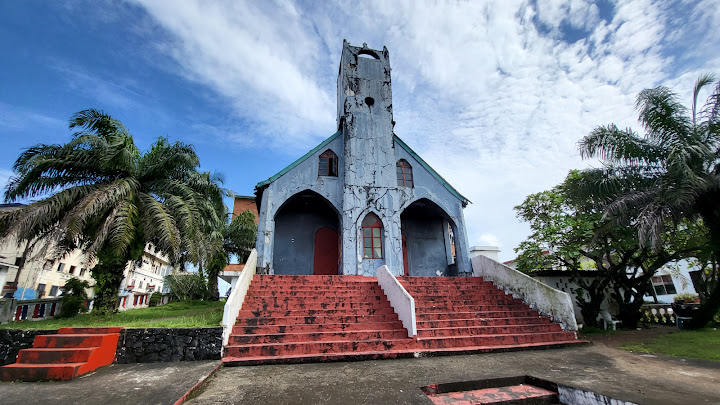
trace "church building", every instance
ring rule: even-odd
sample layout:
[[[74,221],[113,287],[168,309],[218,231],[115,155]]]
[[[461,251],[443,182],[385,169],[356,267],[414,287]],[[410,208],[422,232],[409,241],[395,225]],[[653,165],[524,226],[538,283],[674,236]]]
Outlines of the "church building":
[[[386,265],[394,275],[419,276],[468,275],[472,273],[463,209],[469,202],[394,133],[391,75],[388,49],[384,47],[382,51],[353,46],[344,41],[337,82],[337,132],[278,173],[255,186],[259,215],[257,245],[257,272],[279,275],[357,275],[375,276],[378,266]]]

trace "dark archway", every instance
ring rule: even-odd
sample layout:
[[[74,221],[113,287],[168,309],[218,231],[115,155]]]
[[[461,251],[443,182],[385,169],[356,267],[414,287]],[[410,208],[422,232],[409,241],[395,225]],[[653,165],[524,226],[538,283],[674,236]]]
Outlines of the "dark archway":
[[[452,235],[456,231],[454,223],[444,211],[435,203],[427,199],[421,199],[409,205],[401,214],[401,227],[403,238],[403,258],[405,275],[412,276],[442,276],[455,275],[454,254]]]
[[[273,268],[274,274],[310,275],[315,274],[338,274],[339,253],[339,246],[329,246],[333,232],[336,240],[340,230],[339,215],[332,205],[324,198],[312,191],[306,190],[291,197],[280,207],[275,216],[275,227],[273,249]],[[315,260],[320,260],[316,267]]]

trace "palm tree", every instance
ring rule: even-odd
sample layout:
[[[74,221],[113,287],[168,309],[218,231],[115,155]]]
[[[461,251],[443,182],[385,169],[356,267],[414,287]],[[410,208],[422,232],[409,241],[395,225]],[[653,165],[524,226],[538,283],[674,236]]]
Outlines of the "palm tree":
[[[233,217],[228,221],[222,223],[216,234],[219,239],[219,247],[212,256],[207,265],[208,288],[211,298],[216,300],[219,298],[217,280],[219,274],[229,263],[231,254],[237,256],[239,264],[246,261],[255,245],[257,226],[255,222],[255,215],[249,210]]]
[[[222,220],[224,191],[210,174],[198,172],[199,160],[191,145],[180,143],[170,144],[166,138],[159,138],[144,154],[136,147],[130,134],[121,122],[98,110],[90,109],[73,114],[68,127],[76,131],[65,145],[36,145],[25,150],[13,165],[15,173],[4,192],[6,201],[38,197],[42,199],[18,210],[0,214],[0,238],[13,236],[22,241],[30,241],[42,234],[58,256],[77,248],[83,249],[88,261],[99,260],[92,272],[98,289],[94,307],[101,312],[114,312],[125,265],[132,260],[139,260],[147,243],[152,243],[157,249],[176,261],[182,256],[196,263],[205,260],[214,249],[211,232]]]
[[[640,122],[646,133],[642,137],[630,129],[621,130],[612,124],[598,127],[578,143],[583,158],[599,158],[604,167],[585,170],[574,186],[575,193],[601,205],[606,216],[636,227],[641,244],[660,249],[663,243],[662,233],[667,223],[680,224],[683,220],[701,223],[708,230],[709,242],[705,249],[716,259],[720,258],[720,83],[716,84],[705,104],[698,110],[698,99],[700,91],[714,82],[714,75],[705,74],[698,79],[694,88],[691,111],[682,105],[677,94],[665,87],[647,89],[639,93],[636,103]],[[696,326],[704,326],[720,308],[720,283],[692,322]]]

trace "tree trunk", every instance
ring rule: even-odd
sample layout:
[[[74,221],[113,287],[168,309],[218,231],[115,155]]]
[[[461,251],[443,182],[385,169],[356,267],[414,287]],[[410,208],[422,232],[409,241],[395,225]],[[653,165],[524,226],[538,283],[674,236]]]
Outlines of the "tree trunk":
[[[124,277],[124,270],[129,260],[125,259],[118,259],[103,253],[99,254],[100,261],[91,271],[92,276],[96,283],[95,287],[96,293],[94,300],[93,313],[100,315],[105,315],[117,312],[118,302],[119,298],[118,296],[121,283]]]
[[[708,227],[710,239],[710,248],[712,252],[714,262],[720,262],[720,204],[717,203],[720,192],[710,193],[709,198],[700,199],[698,206],[699,211],[705,225]],[[713,274],[716,278],[714,287],[708,289],[709,293],[700,308],[696,313],[688,326],[690,328],[701,328],[707,325],[717,315],[720,308],[720,282],[717,281],[718,274],[715,273],[719,270],[713,266]]]

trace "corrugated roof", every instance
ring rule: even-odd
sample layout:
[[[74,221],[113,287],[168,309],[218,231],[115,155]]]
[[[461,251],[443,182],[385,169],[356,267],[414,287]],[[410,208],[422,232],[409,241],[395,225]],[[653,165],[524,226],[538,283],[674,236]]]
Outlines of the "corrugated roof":
[[[470,201],[462,195],[453,187],[403,141],[397,136],[397,135],[393,135],[393,140],[417,161],[437,180],[452,194],[462,201],[463,206],[466,206]],[[280,177],[326,146],[342,134],[340,130],[301,157],[271,177],[264,181],[260,182],[256,185],[256,189],[260,189],[265,186],[271,183]]]

